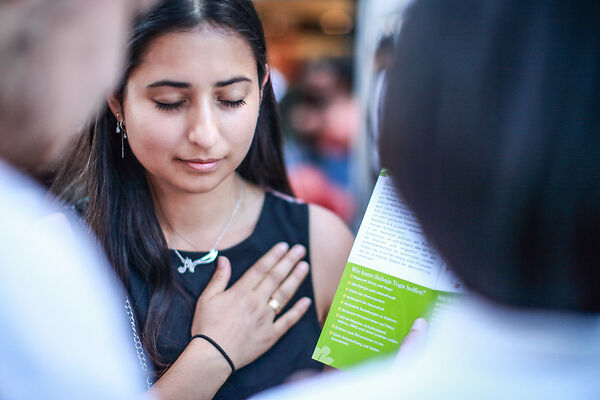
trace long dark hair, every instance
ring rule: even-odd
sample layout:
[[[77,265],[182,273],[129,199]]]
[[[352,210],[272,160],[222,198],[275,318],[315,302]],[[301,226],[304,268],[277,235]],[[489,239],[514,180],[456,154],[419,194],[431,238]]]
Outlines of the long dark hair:
[[[472,290],[496,302],[521,307],[599,312],[600,307],[600,108],[600,4],[596,1],[541,0],[526,2],[518,0],[494,1],[468,0],[453,2],[442,0],[422,0],[414,3],[399,34],[393,67],[389,72],[380,148],[382,161],[390,169],[405,199],[414,210],[428,236],[455,270]]]
[[[147,318],[142,337],[151,359],[160,370],[166,367],[157,350],[157,338],[159,330],[178,288],[174,280],[167,243],[157,218],[145,170],[126,145],[124,158],[121,157],[121,138],[115,132],[117,121],[106,105],[90,128],[80,139],[59,172],[52,190],[59,198],[76,205],[83,199],[88,199],[82,209],[83,216],[97,236],[116,272],[127,287],[129,282],[129,271],[134,271],[146,279],[150,292],[150,299]],[[255,56],[259,82],[263,82],[266,72],[266,47],[262,25],[250,0],[164,0],[137,18],[129,44],[126,69],[116,96],[122,103],[126,84],[130,75],[140,64],[151,43],[159,37],[170,32],[191,30],[202,24],[209,24],[237,32],[248,42]],[[265,85],[256,129],[250,149],[237,171],[243,178],[264,188],[292,194],[284,166],[277,107],[270,80]]]

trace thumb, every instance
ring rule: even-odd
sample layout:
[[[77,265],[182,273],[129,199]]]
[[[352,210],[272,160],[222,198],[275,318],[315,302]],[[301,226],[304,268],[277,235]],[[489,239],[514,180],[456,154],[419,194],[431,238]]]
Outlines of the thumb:
[[[400,347],[396,358],[396,362],[400,362],[409,355],[411,355],[415,353],[421,348],[425,341],[428,329],[428,325],[427,321],[423,318],[417,318],[411,327],[409,332],[402,342]]]
[[[202,298],[204,296],[212,297],[222,292],[226,289],[228,283],[231,275],[231,266],[230,262],[226,257],[220,256],[217,261],[217,266],[213,275],[211,279],[202,294]]]

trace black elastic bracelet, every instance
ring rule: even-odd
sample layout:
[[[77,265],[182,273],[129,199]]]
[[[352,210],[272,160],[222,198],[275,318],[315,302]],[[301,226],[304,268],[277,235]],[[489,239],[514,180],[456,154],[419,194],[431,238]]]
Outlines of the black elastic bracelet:
[[[233,374],[236,370],[232,360],[231,359],[223,349],[222,347],[217,344],[214,340],[207,336],[202,334],[196,334],[190,338],[190,343],[193,339],[197,338],[201,338],[207,341],[213,345],[223,356],[231,367],[231,374]]]

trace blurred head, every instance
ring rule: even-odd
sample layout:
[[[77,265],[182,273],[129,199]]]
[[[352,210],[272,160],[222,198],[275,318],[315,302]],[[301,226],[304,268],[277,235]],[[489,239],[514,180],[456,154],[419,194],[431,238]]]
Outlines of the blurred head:
[[[352,80],[353,76],[352,67],[352,60],[348,58],[325,58],[315,60],[307,64],[301,81],[301,85],[300,89],[303,95],[303,99],[307,104],[316,108],[321,108],[327,105],[331,100],[337,96],[349,96],[352,92]]]
[[[452,2],[444,0],[423,0],[415,3],[408,13],[399,37],[386,96],[380,146],[383,164],[390,169],[401,192],[420,220],[427,235],[453,268],[473,291],[500,303],[523,307],[600,312],[600,271],[600,28],[600,3],[593,1],[540,0],[532,2],[471,0]]]
[[[118,74],[129,18],[134,8],[127,0],[58,0],[54,1],[34,0],[24,1],[0,1],[0,157],[20,168],[34,174],[40,172],[61,153],[113,84]]]
[[[296,94],[292,93],[283,103],[283,108],[292,129],[297,138],[321,152],[340,154],[347,152],[358,130],[360,114],[352,95],[352,61],[348,58],[324,58],[311,61],[306,65],[296,90]]]

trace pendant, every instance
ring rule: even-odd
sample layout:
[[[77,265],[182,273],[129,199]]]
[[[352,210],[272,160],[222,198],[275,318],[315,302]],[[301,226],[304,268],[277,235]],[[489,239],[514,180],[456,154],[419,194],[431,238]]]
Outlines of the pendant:
[[[183,265],[179,266],[177,270],[180,274],[184,274],[187,270],[194,274],[196,265],[204,264],[208,264],[213,262],[217,258],[218,254],[218,250],[213,248],[204,256],[198,259],[193,261],[188,257],[182,259]]]
[[[181,261],[183,261],[183,265],[179,266],[177,269],[177,271],[181,274],[185,273],[188,269],[189,269],[191,273],[194,273],[195,266],[192,260],[191,259],[186,257],[186,258]]]

